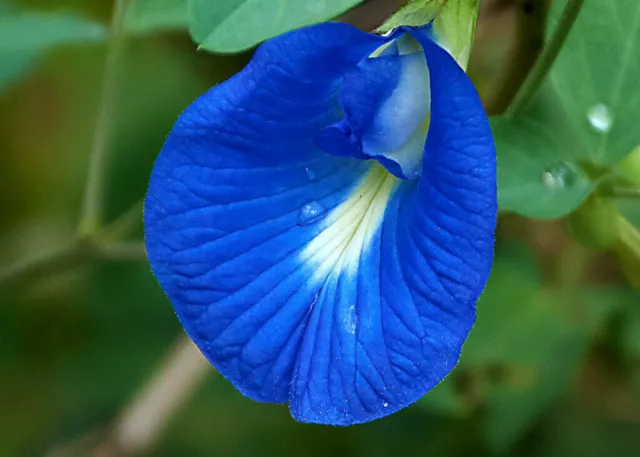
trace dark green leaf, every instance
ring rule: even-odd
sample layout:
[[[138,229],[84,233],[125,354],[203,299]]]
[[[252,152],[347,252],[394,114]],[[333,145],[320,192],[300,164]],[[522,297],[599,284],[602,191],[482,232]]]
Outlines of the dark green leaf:
[[[362,2],[362,0],[215,0],[189,0],[189,12],[190,31],[194,39],[202,48],[213,52],[228,53],[238,52],[250,48],[264,40],[296,28],[329,19]]]

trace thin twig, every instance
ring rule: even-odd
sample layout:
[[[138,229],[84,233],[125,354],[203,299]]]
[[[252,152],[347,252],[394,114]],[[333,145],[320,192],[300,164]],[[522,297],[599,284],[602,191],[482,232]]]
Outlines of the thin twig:
[[[168,357],[157,372],[152,375],[130,404],[123,409],[107,436],[97,447],[92,456],[97,457],[129,457],[143,454],[150,450],[157,441],[173,414],[186,403],[207,375],[215,371],[190,340],[182,335],[176,343]]]
[[[131,242],[103,243],[98,243],[93,246],[95,256],[101,260],[124,262],[131,261],[138,261],[147,260],[146,251],[144,243],[135,241]]]
[[[106,241],[117,240],[125,238],[129,235],[142,223],[143,215],[143,209],[144,199],[141,199],[133,205],[118,217],[117,219],[110,223],[100,231],[99,239]]]
[[[548,43],[544,48],[534,67],[516,95],[513,101],[505,113],[509,116],[513,116],[519,112],[527,105],[548,73],[562,48],[583,5],[584,0],[567,0],[567,4],[557,25]]]
[[[99,260],[115,262],[133,262],[146,260],[146,250],[143,242],[92,242],[84,240],[68,244],[52,252],[24,259],[0,269],[0,289],[8,284],[18,282],[24,279],[41,275],[53,271],[57,271],[94,260]]]
[[[107,156],[111,124],[117,91],[120,66],[120,59],[123,53],[125,41],[123,30],[124,17],[129,0],[115,0],[112,16],[101,94],[87,173],[87,177],[84,196],[78,230],[81,237],[87,237],[96,232],[102,222],[103,215],[105,178],[107,165]]]
[[[23,279],[71,265],[86,258],[85,254],[78,243],[70,243],[56,250],[45,254],[19,260],[15,263],[0,269],[0,288],[4,287],[7,283],[17,282]]]
[[[618,221],[618,231],[619,229],[618,242],[616,248],[616,253],[619,259],[625,275],[633,287],[640,289],[640,231],[623,216],[619,214]]]
[[[77,440],[56,446],[44,455],[47,457],[131,457],[148,454],[157,443],[173,415],[187,403],[208,374],[212,375],[216,372],[186,336],[180,336],[166,358],[127,405],[125,405],[109,427],[91,430]]]

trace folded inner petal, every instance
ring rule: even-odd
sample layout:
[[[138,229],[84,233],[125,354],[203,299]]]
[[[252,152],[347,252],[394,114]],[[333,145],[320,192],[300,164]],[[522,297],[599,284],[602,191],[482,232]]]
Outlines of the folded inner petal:
[[[417,41],[410,36],[404,35],[386,46],[380,51],[364,59],[352,70],[345,75],[340,91],[340,104],[344,112],[344,119],[320,132],[316,138],[319,145],[328,152],[337,155],[350,155],[354,157],[375,159],[397,177],[413,179],[420,175],[423,148],[428,129],[428,116],[430,109],[429,71],[425,57]]]

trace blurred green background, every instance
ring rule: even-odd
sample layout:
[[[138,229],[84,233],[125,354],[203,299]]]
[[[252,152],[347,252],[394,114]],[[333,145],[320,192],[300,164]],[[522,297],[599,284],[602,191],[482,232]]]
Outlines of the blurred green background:
[[[284,405],[265,405],[246,400],[209,367],[203,382],[190,390],[166,427],[142,454],[154,456],[389,456],[393,455],[454,457],[459,456],[637,456],[640,448],[640,295],[630,287],[615,255],[584,248],[573,239],[565,220],[535,221],[506,213],[500,219],[494,272],[478,307],[478,321],[465,347],[461,363],[444,382],[417,404],[382,420],[345,429],[294,423]],[[0,284],[0,456],[130,455],[129,450],[115,447],[94,454],[93,448],[110,436],[121,411],[163,365],[182,333],[171,307],[144,260],[122,254],[108,260],[74,255],[39,270],[28,271]],[[93,43],[62,45],[30,60],[18,77],[0,86],[0,267],[55,251],[74,239],[99,104],[106,49],[103,39]],[[187,32],[178,28],[161,33],[136,35],[126,40],[110,132],[105,218],[112,222],[132,207],[131,224],[124,220],[125,241],[143,240],[137,203],[143,197],[153,161],[178,114],[199,94],[241,69],[251,55],[217,56],[197,51]],[[520,1],[484,0],[470,71],[489,109],[500,110],[501,93],[518,77],[513,60],[526,72],[535,57],[536,46],[530,50],[517,39]],[[96,23],[108,25],[112,4],[110,0],[21,0],[12,3],[27,10],[73,12]],[[397,1],[370,1],[342,18],[369,29],[397,8]],[[7,56],[0,56],[0,78],[20,68]],[[627,214],[640,214],[639,200],[625,202]]]

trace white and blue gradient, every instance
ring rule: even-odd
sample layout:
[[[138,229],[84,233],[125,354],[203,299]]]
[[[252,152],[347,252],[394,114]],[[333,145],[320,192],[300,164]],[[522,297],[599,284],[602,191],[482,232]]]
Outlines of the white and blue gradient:
[[[369,57],[362,60],[354,68],[347,71],[342,79],[339,100],[345,116],[338,122],[320,131],[316,137],[318,145],[330,154],[377,160],[394,175],[402,179],[416,179],[421,173],[422,155],[429,125],[430,105],[430,86],[429,71],[424,53],[416,40],[409,35],[382,46]]]
[[[244,71],[200,97],[179,118],[154,166],[145,207],[146,248],[154,272],[170,299],[186,331],[210,362],[243,394],[258,401],[287,403],[297,421],[347,426],[386,416],[416,401],[451,371],[475,318],[475,303],[487,280],[492,260],[496,209],[495,152],[487,118],[472,84],[453,58],[424,35],[407,29],[422,44],[423,54],[374,53],[389,39],[363,33],[346,24],[328,23],[296,30],[264,43]]]

